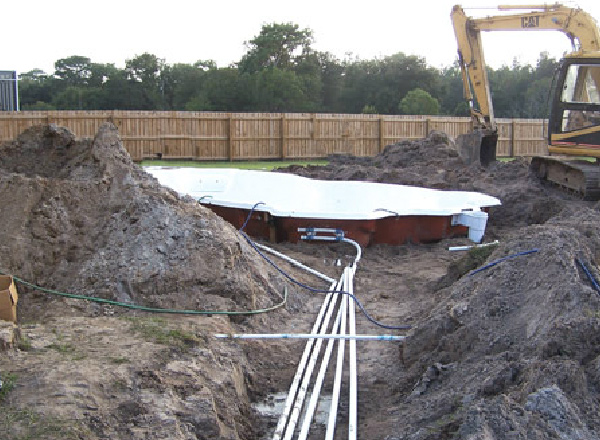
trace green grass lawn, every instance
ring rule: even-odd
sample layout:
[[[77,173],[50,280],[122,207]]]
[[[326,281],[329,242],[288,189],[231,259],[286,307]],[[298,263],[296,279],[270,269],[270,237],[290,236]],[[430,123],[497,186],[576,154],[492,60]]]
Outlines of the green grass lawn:
[[[269,170],[286,167],[292,165],[300,165],[304,166],[309,165],[325,165],[329,162],[325,160],[291,161],[224,161],[220,162],[216,161],[208,161],[204,162],[196,161],[181,161],[148,160],[140,162],[142,166],[168,166],[183,167],[210,168],[231,168],[257,170]]]

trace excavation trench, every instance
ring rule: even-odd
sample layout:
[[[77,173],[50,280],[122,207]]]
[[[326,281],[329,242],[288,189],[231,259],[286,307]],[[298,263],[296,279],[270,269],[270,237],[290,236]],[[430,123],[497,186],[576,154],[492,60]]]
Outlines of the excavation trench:
[[[409,246],[400,251],[392,247],[380,246],[366,249],[356,274],[356,294],[363,302],[366,309],[374,312],[374,317],[390,325],[417,322],[420,315],[424,316],[434,301],[425,289],[445,272],[452,259],[460,258],[445,251],[443,245],[439,243],[434,245]],[[400,377],[405,371],[401,359],[402,345],[396,342],[358,341],[358,417],[359,437],[373,434],[377,438],[384,438],[395,431],[394,424],[399,421],[395,416],[379,420],[382,414],[388,414],[397,403],[394,390]],[[260,408],[266,402],[278,401],[280,410],[284,407],[283,401],[294,376],[292,365],[283,370],[277,368],[281,360],[276,357],[273,365],[265,369],[265,361],[260,359],[260,368],[256,370],[258,384],[271,392],[265,393],[260,391],[252,396]],[[322,271],[329,272],[342,270],[335,264],[339,256],[348,258],[348,249],[341,246],[326,246],[281,244],[276,246],[278,250],[302,260],[307,260]],[[296,313],[280,327],[276,327],[272,331],[308,331],[322,300],[311,294],[304,294],[305,309],[313,309],[312,313]],[[342,382],[336,438],[348,438],[348,371],[345,370]],[[265,342],[274,353],[283,350],[293,349],[295,364],[299,361],[304,345],[290,340],[270,340]],[[264,438],[273,438],[280,412],[275,415],[266,414],[261,417],[259,431]],[[404,334],[378,328],[357,312],[357,333],[374,334],[390,333]],[[334,382],[335,352],[324,383],[324,410],[327,409]],[[325,420],[318,420],[311,428],[308,438],[325,438],[326,428]],[[238,343],[252,345],[247,351],[251,364],[256,341],[241,341]],[[387,281],[373,277],[373,270],[380,274],[384,270]],[[443,254],[436,257],[436,251]]]

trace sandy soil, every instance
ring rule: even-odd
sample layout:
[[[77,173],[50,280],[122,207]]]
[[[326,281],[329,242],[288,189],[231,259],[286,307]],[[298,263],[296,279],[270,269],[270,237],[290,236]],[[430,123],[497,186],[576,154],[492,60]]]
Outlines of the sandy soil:
[[[68,131],[55,126],[35,127],[3,147],[0,156],[0,198],[5,237],[0,245],[0,270],[46,288],[154,307],[242,311],[276,305],[288,289],[287,306],[268,313],[245,316],[153,314],[58,296],[20,284],[18,341],[0,356],[1,393],[0,438],[171,439],[269,439],[277,418],[257,410],[259,404],[288,389],[304,343],[289,341],[221,341],[211,336],[216,332],[308,332],[323,298],[291,285],[259,258],[233,228],[191,199],[175,195],[133,164],[123,149],[114,126],[105,125],[94,140],[78,141]],[[412,324],[405,343],[367,342],[359,343],[359,439],[595,439],[600,437],[600,419],[597,414],[600,393],[600,297],[578,262],[598,278],[597,263],[600,259],[599,210],[596,202],[585,202],[530,177],[527,160],[494,164],[486,169],[462,164],[450,139],[442,133],[433,133],[426,139],[392,145],[375,158],[334,157],[327,167],[292,168],[286,171],[326,179],[349,179],[411,184],[442,189],[478,190],[499,197],[503,204],[492,211],[485,241],[498,240],[500,245],[469,253],[448,252],[448,246],[466,244],[466,238],[425,245],[378,246],[365,249],[356,274],[356,294],[375,319],[387,324]],[[277,244],[275,248],[336,279],[354,251],[348,245]],[[282,264],[295,277],[317,287],[328,287],[314,277]],[[388,334],[358,315],[358,333]],[[337,438],[344,438],[347,402],[343,400]],[[323,428],[316,424],[309,438],[322,438]]]

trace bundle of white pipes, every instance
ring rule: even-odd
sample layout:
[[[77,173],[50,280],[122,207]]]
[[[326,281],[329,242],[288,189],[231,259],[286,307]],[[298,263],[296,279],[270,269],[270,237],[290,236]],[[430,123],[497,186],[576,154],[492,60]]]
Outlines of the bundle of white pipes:
[[[273,438],[275,440],[291,440],[295,435],[300,416],[304,415],[297,438],[299,440],[306,439],[316,410],[323,383],[336,339],[327,336],[355,336],[354,318],[354,307],[349,307],[350,296],[328,293],[322,305],[311,333],[325,338],[309,338],[307,342],[287,397],[283,412],[280,417]],[[333,439],[337,414],[337,410],[341,386],[342,370],[344,361],[345,339],[340,338],[338,342],[338,352],[333,394],[330,408],[326,434],[326,438]],[[350,404],[349,425],[350,439],[356,438],[356,340],[350,339],[350,393],[349,400]],[[331,286],[332,291],[349,291],[349,284],[352,280],[354,270],[349,265],[345,270],[339,281]],[[311,385],[312,376],[319,357],[321,363],[317,374],[307,403],[305,404],[306,396]],[[327,342],[324,352],[321,357],[322,344],[326,337]],[[334,312],[336,316],[330,325]],[[350,326],[347,331],[347,320]]]
[[[344,238],[341,240],[356,246],[357,253],[354,262],[346,267],[338,282],[264,245],[259,245],[262,250],[284,259],[288,262],[322,279],[330,282],[330,287],[310,333],[306,334],[219,334],[215,337],[244,339],[257,338],[300,338],[307,339],[306,343],[273,436],[273,440],[306,440],[315,414],[324,380],[336,339],[338,343],[336,367],[332,394],[327,423],[325,439],[333,440],[335,432],[345,358],[346,340],[349,345],[349,354],[348,439],[353,440],[357,438],[357,371],[356,340],[374,340],[401,341],[405,336],[379,335],[357,335],[355,324],[354,277],[361,252],[360,246],[354,241]],[[313,384],[311,382],[316,365],[320,358],[320,365]],[[325,352],[321,354],[325,339],[326,343]]]
[[[306,440],[316,410],[324,379],[329,363],[335,340],[332,336],[338,336],[338,352],[334,386],[330,408],[326,433],[326,439],[332,439],[335,431],[344,357],[347,314],[349,327],[347,333],[349,337],[355,337],[355,307],[350,302],[350,295],[335,293],[327,293],[310,334],[320,336],[320,338],[308,338],[307,342],[287,396],[284,408],[273,436],[273,440],[291,440],[294,436],[300,415],[304,416],[297,439]],[[357,399],[356,356],[356,339],[349,339],[350,346],[349,439],[356,439]],[[356,246],[357,252],[354,263],[346,267],[339,281],[330,285],[330,292],[346,292],[353,294],[353,279],[356,267],[361,255],[360,246],[354,241],[342,239]],[[315,366],[320,355],[323,339],[327,337],[327,344],[307,405],[304,404]],[[337,307],[336,317],[330,328],[330,321]]]

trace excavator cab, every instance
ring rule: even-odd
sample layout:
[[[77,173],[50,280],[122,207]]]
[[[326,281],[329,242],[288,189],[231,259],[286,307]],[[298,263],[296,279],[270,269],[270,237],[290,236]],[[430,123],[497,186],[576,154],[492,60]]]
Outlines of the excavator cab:
[[[540,179],[552,182],[578,194],[585,200],[600,200],[600,167],[598,163],[600,156],[600,57],[575,55],[567,57],[561,61],[553,97],[548,129],[548,150],[550,155],[562,156],[562,158],[544,156],[532,157],[531,169]],[[589,158],[597,158],[594,164]]]
[[[600,58],[590,57],[566,57],[561,63],[553,99],[548,132],[549,154],[557,154],[596,157],[600,158]]]

